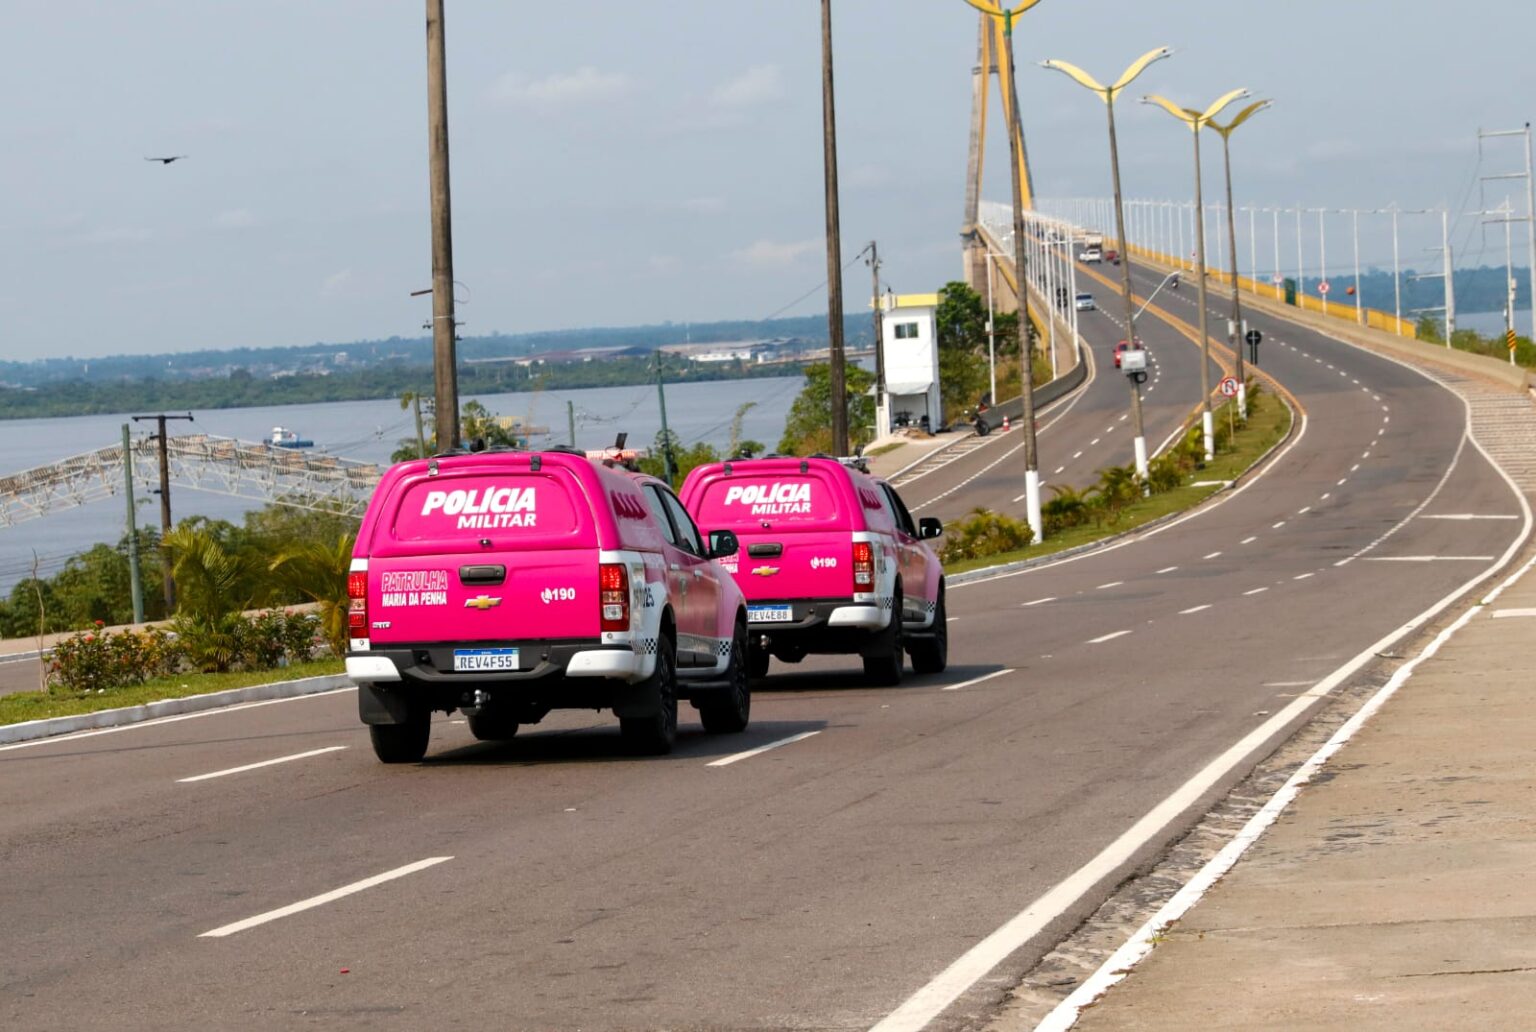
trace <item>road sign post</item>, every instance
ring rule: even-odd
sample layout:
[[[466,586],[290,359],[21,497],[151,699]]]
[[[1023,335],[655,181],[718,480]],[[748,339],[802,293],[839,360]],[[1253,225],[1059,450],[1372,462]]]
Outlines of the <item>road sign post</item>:
[[[1252,328],[1247,331],[1244,338],[1249,346],[1250,354],[1250,362],[1256,366],[1258,363],[1258,347],[1262,340],[1262,332],[1256,328]]]

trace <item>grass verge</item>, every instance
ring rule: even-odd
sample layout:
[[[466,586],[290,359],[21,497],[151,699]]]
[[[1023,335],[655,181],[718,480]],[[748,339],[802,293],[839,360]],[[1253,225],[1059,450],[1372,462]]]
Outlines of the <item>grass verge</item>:
[[[48,692],[23,692],[0,696],[0,725],[82,714],[274,682],[343,673],[345,664],[339,659],[325,659],[267,671],[247,671],[219,674],[189,674],[151,680],[142,684],[85,693],[76,693],[59,690]]]
[[[1196,507],[1247,471],[1289,432],[1292,419],[1291,409],[1267,390],[1252,401],[1247,427],[1239,427],[1229,450],[1218,453],[1213,461],[1186,477],[1185,483],[1171,491],[1150,496],[1121,509],[1116,516],[1097,525],[1083,525],[1062,530],[1041,543],[1010,552],[946,564],[946,574],[954,574],[1053,555],[1141,527],[1155,520]],[[1217,425],[1227,423],[1231,402],[1214,411]]]

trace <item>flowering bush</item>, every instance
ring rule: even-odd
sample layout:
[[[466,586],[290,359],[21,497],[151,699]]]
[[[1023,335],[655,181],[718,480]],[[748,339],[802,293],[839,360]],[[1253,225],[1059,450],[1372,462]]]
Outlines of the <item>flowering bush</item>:
[[[178,642],[163,630],[105,632],[101,621],[96,621],[94,629],[77,633],[55,644],[48,670],[49,685],[75,692],[99,691],[114,687],[141,683],[150,678],[172,672],[180,666],[183,655]]]
[[[292,662],[306,662],[312,658],[320,621],[312,615],[271,610],[249,618],[234,614],[206,621],[180,615],[173,623],[174,633],[157,628],[141,631],[106,632],[99,620],[92,630],[79,632],[54,644],[48,670],[49,686],[80,693],[134,685],[187,668],[210,672],[274,669]]]

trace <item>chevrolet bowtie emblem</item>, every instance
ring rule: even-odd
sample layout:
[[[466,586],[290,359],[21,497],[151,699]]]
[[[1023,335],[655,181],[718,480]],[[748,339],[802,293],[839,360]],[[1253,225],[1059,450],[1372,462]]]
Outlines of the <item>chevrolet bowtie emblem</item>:
[[[753,575],[760,576],[771,576],[779,572],[779,568],[775,566],[761,566],[755,568],[751,571]]]
[[[483,611],[499,605],[502,601],[500,597],[494,597],[485,595],[481,595],[464,601],[465,608],[474,608]]]

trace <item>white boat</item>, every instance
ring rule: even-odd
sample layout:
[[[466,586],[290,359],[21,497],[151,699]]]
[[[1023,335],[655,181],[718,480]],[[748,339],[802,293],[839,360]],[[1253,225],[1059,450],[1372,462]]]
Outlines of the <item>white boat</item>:
[[[294,431],[277,425],[273,430],[268,443],[273,447],[288,448],[309,448],[314,446],[313,440],[302,438]]]

